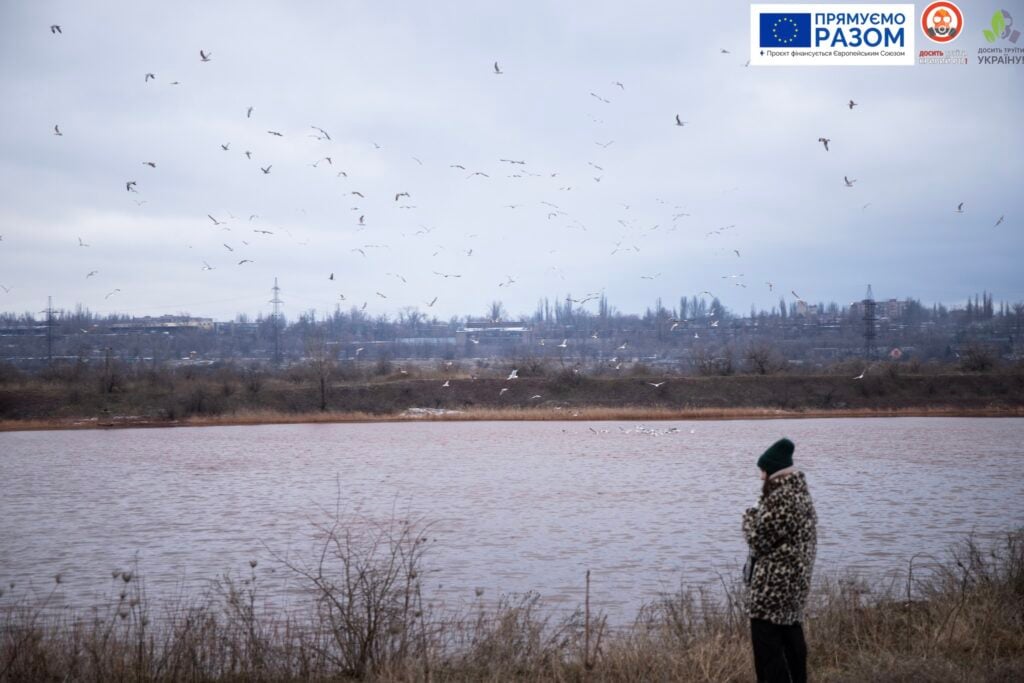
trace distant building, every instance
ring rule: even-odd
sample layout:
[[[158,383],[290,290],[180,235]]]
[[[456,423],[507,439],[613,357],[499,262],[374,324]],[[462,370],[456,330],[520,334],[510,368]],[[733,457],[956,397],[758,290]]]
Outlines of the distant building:
[[[533,328],[524,322],[467,322],[464,326],[456,331],[455,343],[457,347],[464,348],[470,345],[475,346],[505,346],[522,344],[529,345],[533,344],[534,338]]]
[[[108,327],[111,332],[118,333],[155,333],[171,331],[190,330],[212,331],[216,328],[212,318],[197,318],[182,316],[164,315],[166,316],[135,318],[128,322],[112,323]]]
[[[875,314],[880,319],[896,320],[903,318],[910,303],[909,299],[902,300],[892,299],[885,301],[876,301]],[[855,316],[860,317],[864,315],[864,306],[862,301],[858,301],[850,304],[850,310]]]

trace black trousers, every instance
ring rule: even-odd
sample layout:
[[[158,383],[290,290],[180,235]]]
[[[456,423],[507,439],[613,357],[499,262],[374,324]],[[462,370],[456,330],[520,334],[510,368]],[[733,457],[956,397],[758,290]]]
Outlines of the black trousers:
[[[780,625],[759,619],[751,619],[751,635],[757,679],[758,683],[807,683],[806,664],[807,649],[802,628],[799,623],[791,625]]]

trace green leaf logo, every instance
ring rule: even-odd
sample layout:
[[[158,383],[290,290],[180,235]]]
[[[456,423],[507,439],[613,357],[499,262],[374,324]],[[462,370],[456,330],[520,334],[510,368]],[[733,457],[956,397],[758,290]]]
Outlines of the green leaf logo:
[[[987,42],[992,43],[996,42],[996,35],[989,30],[984,28],[983,33],[985,38]]]
[[[996,9],[994,14],[992,14],[992,32],[997,36],[1001,36],[1003,32],[1007,30],[1007,23],[1005,18],[1002,18],[1002,9]]]
[[[1005,29],[1005,21],[1001,10],[997,10],[994,14],[991,21],[992,29],[993,33],[997,36],[1001,35]]]

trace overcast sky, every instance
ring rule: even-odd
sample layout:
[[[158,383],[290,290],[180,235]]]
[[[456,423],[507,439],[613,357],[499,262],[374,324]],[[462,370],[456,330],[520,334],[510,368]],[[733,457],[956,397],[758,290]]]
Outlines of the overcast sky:
[[[967,66],[746,68],[750,3],[613,2],[74,2],[1,0],[0,8],[0,263],[0,310],[20,312],[81,304],[95,311],[158,315],[185,311],[221,319],[269,311],[270,287],[278,276],[286,314],[356,305],[390,316],[411,305],[441,317],[484,313],[490,301],[501,300],[512,314],[533,312],[539,299],[603,291],[618,310],[641,312],[660,296],[670,308],[682,296],[710,290],[735,312],[771,306],[793,290],[808,302],[859,300],[870,282],[877,297],[956,303],[986,288],[999,300],[1024,301],[1024,130],[1024,66],[974,64],[988,16],[1002,5],[1024,24],[1024,2],[962,3],[968,29],[953,46],[970,52]],[[918,29],[918,49],[930,47]]]

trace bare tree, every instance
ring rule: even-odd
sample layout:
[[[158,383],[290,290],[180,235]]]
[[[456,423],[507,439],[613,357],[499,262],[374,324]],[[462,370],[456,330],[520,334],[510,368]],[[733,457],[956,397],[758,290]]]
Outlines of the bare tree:
[[[977,342],[971,342],[962,349],[960,355],[960,363],[961,369],[971,372],[985,372],[992,369],[996,363],[997,357],[991,348]]]
[[[745,355],[745,359],[749,364],[754,374],[765,375],[773,374],[782,368],[783,361],[776,349],[769,343],[762,341],[753,341],[748,347]]]
[[[505,315],[505,309],[501,301],[492,301],[489,307],[488,314],[488,319],[493,322],[500,321]]]
[[[327,385],[335,364],[334,352],[327,340],[325,331],[321,328],[316,328],[306,338],[306,355],[319,385],[320,399],[320,411],[327,411]]]

